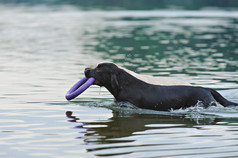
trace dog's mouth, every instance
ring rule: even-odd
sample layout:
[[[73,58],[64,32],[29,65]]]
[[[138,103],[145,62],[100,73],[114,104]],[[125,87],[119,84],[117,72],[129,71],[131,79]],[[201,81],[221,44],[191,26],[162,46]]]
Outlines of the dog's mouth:
[[[94,77],[93,77],[95,80],[92,85],[96,85],[100,86],[100,82]],[[91,76],[86,75],[87,78],[90,78]]]
[[[85,68],[84,74],[85,72],[85,77],[89,78],[92,77],[96,80],[94,82],[93,85],[97,85],[100,86],[100,82],[94,77],[95,75],[95,70],[91,68]]]
[[[94,83],[92,84],[95,85],[100,85],[100,82],[99,81],[95,79]]]

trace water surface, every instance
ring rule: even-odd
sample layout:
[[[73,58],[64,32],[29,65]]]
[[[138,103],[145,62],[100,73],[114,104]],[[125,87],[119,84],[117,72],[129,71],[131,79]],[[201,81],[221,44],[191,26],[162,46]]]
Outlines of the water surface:
[[[0,157],[126,157],[238,157],[238,107],[226,108],[219,106],[206,109],[195,107],[168,112],[163,112],[139,109],[132,106],[122,107],[113,102],[113,97],[103,88],[92,86],[83,94],[72,102],[65,101],[64,96],[68,89],[78,80],[84,76],[83,71],[85,67],[94,65],[103,61],[109,61],[137,72],[155,76],[169,76],[173,78],[190,82],[191,84],[204,86],[216,89],[229,100],[238,102],[238,17],[238,11],[215,10],[181,11],[158,10],[148,11],[83,11],[67,6],[57,8],[42,6],[10,6],[0,5],[0,73],[1,77],[0,106]]]

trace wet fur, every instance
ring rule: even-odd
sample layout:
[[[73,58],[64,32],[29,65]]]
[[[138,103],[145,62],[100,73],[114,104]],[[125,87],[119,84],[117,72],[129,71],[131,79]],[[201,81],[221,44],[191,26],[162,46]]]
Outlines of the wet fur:
[[[85,68],[85,77],[93,77],[96,79],[95,84],[106,87],[113,96],[115,97],[116,101],[122,102],[128,102],[133,104],[138,107],[146,109],[150,109],[163,111],[167,111],[172,109],[176,109],[185,108],[196,105],[198,102],[202,103],[206,107],[211,105],[215,105],[215,100],[224,106],[238,106],[238,104],[231,102],[227,100],[223,97],[216,91],[212,89],[208,88],[191,86],[182,86],[184,85],[176,86],[165,86],[150,84],[138,79],[119,67],[112,63],[103,63],[94,68]]]

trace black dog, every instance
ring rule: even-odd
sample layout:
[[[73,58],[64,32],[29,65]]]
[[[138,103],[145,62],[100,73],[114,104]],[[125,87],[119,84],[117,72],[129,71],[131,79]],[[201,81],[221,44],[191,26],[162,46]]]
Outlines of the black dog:
[[[115,97],[116,101],[122,102],[127,102],[131,103],[140,108],[157,110],[166,111],[173,109],[185,108],[196,105],[199,101],[201,103],[206,107],[212,105],[216,105],[215,100],[224,106],[238,106],[238,104],[231,102],[227,100],[223,97],[216,91],[212,89],[208,88],[199,87],[191,86],[167,86],[153,85],[140,80],[136,78],[122,69],[118,68],[115,64],[111,63],[101,63],[95,68],[85,68],[85,77],[94,77],[95,79],[94,85],[105,86],[114,97]]]

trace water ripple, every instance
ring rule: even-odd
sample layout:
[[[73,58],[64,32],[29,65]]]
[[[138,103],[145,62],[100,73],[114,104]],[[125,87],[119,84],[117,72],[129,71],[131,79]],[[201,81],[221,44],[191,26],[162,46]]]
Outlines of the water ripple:
[[[231,101],[238,102],[237,96],[238,82],[237,44],[238,38],[237,29],[237,11],[225,11],[221,10],[211,11],[202,10],[192,11],[169,11],[165,10],[143,11],[83,11],[73,7],[65,6],[60,8],[41,6],[6,6],[0,3],[0,63],[1,85],[0,98],[1,102],[0,121],[0,157],[103,157],[107,156],[118,157],[237,157],[238,135],[237,117],[238,109],[220,106],[207,108],[195,107],[164,112],[140,109],[128,104],[114,104],[112,95],[105,89],[92,86],[80,96],[74,100],[69,102],[65,100],[64,96],[70,86],[84,76],[83,72],[85,67],[91,66],[103,61],[111,61],[136,72],[156,76],[168,76],[177,79],[187,81],[195,85],[200,85],[216,89],[223,95]]]

